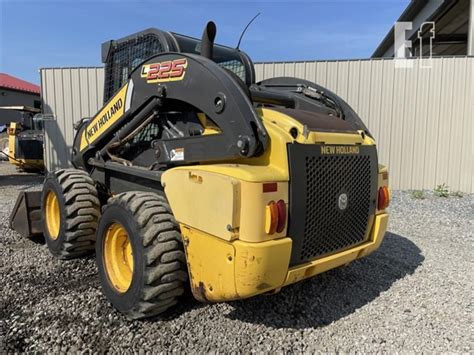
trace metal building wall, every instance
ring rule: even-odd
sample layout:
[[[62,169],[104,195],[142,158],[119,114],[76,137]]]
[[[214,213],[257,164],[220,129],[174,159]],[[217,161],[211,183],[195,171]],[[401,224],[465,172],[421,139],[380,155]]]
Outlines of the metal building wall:
[[[44,114],[53,115],[53,119],[45,119],[45,164],[48,171],[70,166],[70,158],[74,135],[73,124],[82,118],[94,116],[102,105],[103,98],[104,72],[103,68],[44,68],[40,69],[41,83],[41,89]]]
[[[389,166],[391,187],[397,189],[432,189],[438,184],[445,183],[453,190],[474,193],[474,57],[432,58],[432,68],[420,68],[419,60],[413,59],[413,69],[396,68],[393,60],[387,59],[337,61],[261,63],[256,64],[257,81],[267,78],[282,76],[293,76],[313,81],[337,93],[349,103],[361,117],[377,140],[380,162]]]

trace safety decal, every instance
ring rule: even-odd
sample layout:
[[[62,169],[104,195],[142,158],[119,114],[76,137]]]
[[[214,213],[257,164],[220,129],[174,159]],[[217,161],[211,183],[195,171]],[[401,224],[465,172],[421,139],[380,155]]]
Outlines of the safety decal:
[[[172,149],[170,152],[170,161],[180,161],[184,160],[184,148],[175,148],[177,149]]]

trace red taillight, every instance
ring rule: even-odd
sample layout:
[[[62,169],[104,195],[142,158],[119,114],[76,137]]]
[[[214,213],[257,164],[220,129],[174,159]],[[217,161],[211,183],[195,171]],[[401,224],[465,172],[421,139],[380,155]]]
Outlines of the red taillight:
[[[286,223],[286,205],[284,201],[283,200],[279,200],[276,205],[277,205],[278,215],[278,221],[277,225],[276,232],[280,233],[281,232],[284,230]]]
[[[275,232],[279,233],[283,231],[285,227],[286,223],[286,205],[283,200],[279,200],[276,204],[273,200],[269,202],[266,207],[265,219],[265,232],[270,235],[274,234]]]
[[[388,188],[389,187],[383,186],[379,188],[378,193],[378,210],[382,210],[386,209],[389,205],[390,199],[390,194]]]
[[[14,135],[15,129],[13,128],[8,128],[8,134],[10,135]]]

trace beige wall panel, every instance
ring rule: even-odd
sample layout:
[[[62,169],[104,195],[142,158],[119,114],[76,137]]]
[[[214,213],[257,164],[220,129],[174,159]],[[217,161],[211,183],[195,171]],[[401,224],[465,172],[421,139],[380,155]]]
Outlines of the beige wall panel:
[[[54,119],[45,120],[45,162],[47,170],[50,171],[71,166],[69,161],[74,135],[74,123],[85,117],[90,117],[96,114],[102,105],[103,93],[103,68],[43,68],[41,72],[41,88],[43,104],[45,114],[52,114]]]
[[[466,84],[464,105],[463,114],[462,143],[460,181],[460,191],[474,191],[474,121],[474,61],[470,58],[466,63],[467,79]]]
[[[464,113],[466,97],[466,82],[464,77],[467,72],[467,67],[468,61],[464,57],[460,64],[454,65],[454,83],[452,106],[452,122],[449,134],[449,154],[447,166],[448,166],[448,179],[453,189],[460,190],[461,186],[460,181],[461,176],[460,172],[462,168],[462,163],[461,165],[464,144],[462,128],[464,124],[465,117]],[[474,110],[471,110],[471,121],[474,117]],[[471,101],[471,107],[474,107],[474,102]]]
[[[423,184],[431,187],[435,185],[436,179],[435,173],[436,169],[436,163],[438,135],[440,114],[440,96],[442,93],[443,78],[442,77],[443,62],[439,61],[434,65],[430,71],[430,86],[428,89],[428,105],[427,109],[428,115],[425,128],[426,145],[424,147],[424,152],[423,156],[424,160]]]
[[[411,188],[416,189],[423,189],[424,166],[425,148],[427,144],[427,132],[426,127],[431,118],[429,115],[429,110],[431,103],[429,94],[432,70],[426,69],[419,69],[417,78],[414,123],[413,156],[411,167],[412,165],[411,181]]]
[[[353,109],[360,114],[361,108],[359,105],[360,87],[359,89],[360,78],[359,80],[360,74],[361,61],[355,61],[353,62],[348,62],[349,67],[348,70],[348,81],[347,88],[348,86],[347,100],[353,102]],[[363,119],[365,123],[365,118],[363,118]],[[365,117],[367,116],[365,113]]]
[[[436,165],[435,174],[435,184],[439,184],[442,182],[447,182],[448,174],[448,168],[447,164],[449,157],[449,147],[450,147],[448,139],[453,119],[452,115],[453,109],[452,100],[453,102],[454,77],[454,66],[452,66],[452,58],[444,58],[443,61],[442,78],[443,80],[441,88],[442,93],[439,99],[440,105],[439,113],[437,123],[438,124],[436,145],[435,145],[437,152],[435,156]]]
[[[276,77],[285,76],[285,63],[275,63],[274,66],[274,76]]]
[[[283,76],[291,77],[295,77],[295,69],[297,64],[301,64],[299,63],[286,63],[282,66],[284,67]]]
[[[355,71],[357,75],[351,76],[351,83],[353,80],[353,84],[351,84],[357,91],[357,97],[347,97],[347,102],[354,102],[353,108],[360,116],[363,121],[367,126],[369,125],[373,115],[370,110],[370,106],[373,102],[372,97],[372,87],[367,90],[362,87],[365,83],[370,83],[372,78],[372,71],[375,69],[368,62],[364,61],[358,61],[359,70]],[[371,133],[376,137],[376,132]]]
[[[317,63],[313,62],[306,62],[305,65],[305,77],[302,77],[312,81],[313,81],[316,79],[317,75]]]
[[[338,91],[337,90],[338,78],[338,62],[326,62],[326,82],[325,86],[330,90],[334,92]]]
[[[377,140],[381,133],[381,129],[385,129],[381,116],[382,102],[382,97],[380,94],[383,89],[384,75],[383,66],[384,62],[380,61],[374,61],[372,62],[364,61],[362,65],[366,68],[365,71],[364,77],[361,76],[358,82],[361,93],[359,100],[359,104],[367,118],[365,122],[368,127],[370,127],[371,131],[375,138]],[[366,83],[368,83],[369,88],[365,88]]]
[[[336,83],[337,83],[336,87],[334,91],[340,93],[339,95],[347,99],[349,95],[348,86],[349,88],[349,62],[345,61],[341,61],[343,62],[337,62],[337,76]]]
[[[294,77],[301,78],[305,78],[306,76],[306,62],[303,62],[299,63],[295,63],[294,70]]]
[[[394,188],[400,188],[401,157],[405,152],[402,146],[401,141],[403,137],[402,134],[403,124],[404,106],[400,105],[399,98],[405,96],[405,88],[406,82],[405,78],[406,74],[406,69],[394,71],[393,94],[393,101],[391,115],[391,120],[389,141],[385,142],[390,147],[389,152],[389,159],[388,164],[391,172],[391,183]]]
[[[373,95],[380,95],[381,103],[381,109],[379,118],[381,121],[381,126],[379,136],[377,138],[379,162],[386,165],[389,165],[389,155],[390,151],[389,146],[390,142],[392,119],[392,113],[394,101],[394,77],[393,62],[383,60],[383,75],[384,79],[383,84],[383,89],[377,93],[373,92]],[[390,183],[393,184],[393,172],[390,172]],[[371,100],[376,99],[373,96]]]
[[[328,63],[326,62],[317,62],[316,65],[316,75],[315,79],[316,83],[325,87],[327,87],[328,77],[328,71],[327,73]]]

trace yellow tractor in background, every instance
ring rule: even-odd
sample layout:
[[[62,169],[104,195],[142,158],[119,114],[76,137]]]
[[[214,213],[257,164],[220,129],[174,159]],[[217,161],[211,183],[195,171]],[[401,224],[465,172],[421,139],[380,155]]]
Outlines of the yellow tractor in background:
[[[3,154],[7,156],[10,163],[16,166],[18,169],[28,171],[44,171],[43,148],[44,136],[42,120],[39,118],[40,109],[27,106],[0,106],[0,110],[10,110],[22,112],[22,117],[20,122],[11,122],[7,130],[8,136],[8,153],[3,150]]]
[[[74,168],[51,171],[45,180],[41,196],[22,194],[11,217],[12,226],[28,234],[27,216],[39,212],[46,244],[54,256],[67,259],[95,252],[103,292],[115,308],[131,318],[143,318],[159,314],[176,304],[186,287],[190,287],[196,299],[208,302],[235,300],[271,292],[368,255],[379,247],[387,228],[389,198],[387,167],[378,164],[377,151],[374,139],[357,114],[337,95],[314,83],[302,79],[283,77],[256,82],[253,63],[245,52],[213,43],[217,28],[211,21],[206,27],[201,40],[175,33],[151,29],[102,45],[102,57],[105,64],[104,106],[95,116],[77,123],[71,161]]]

